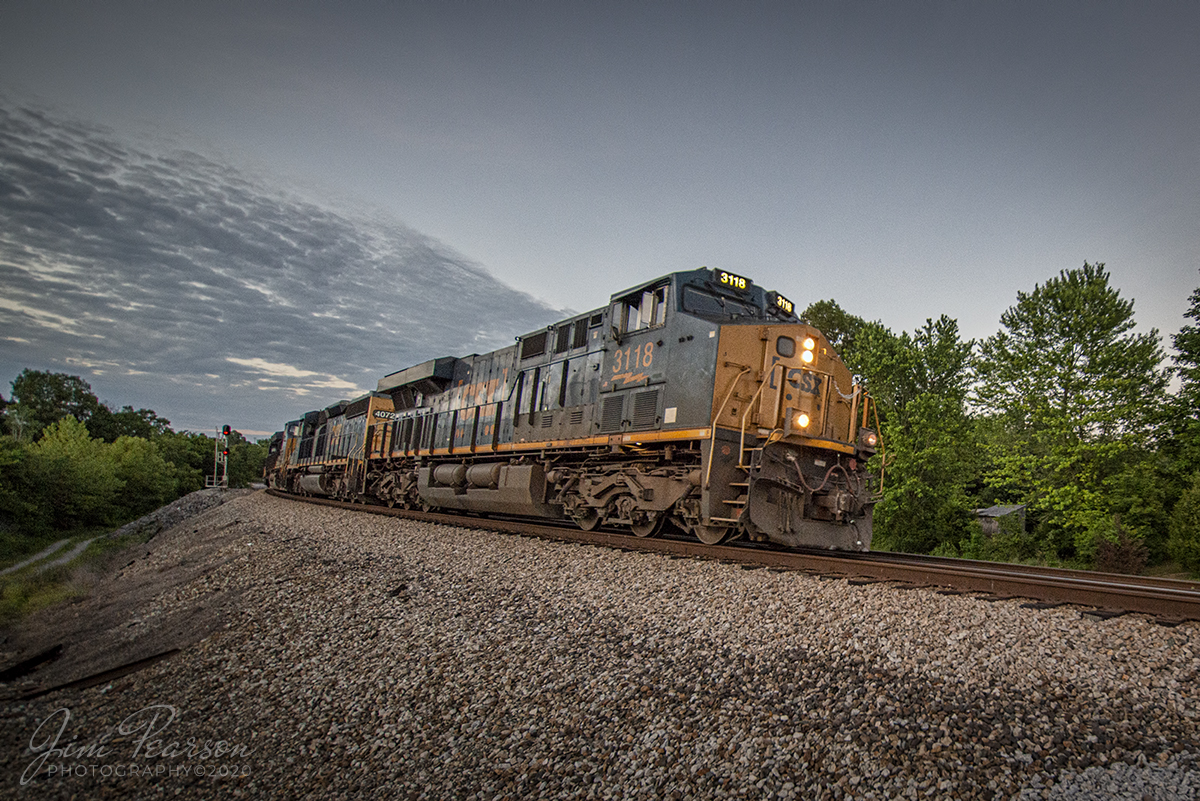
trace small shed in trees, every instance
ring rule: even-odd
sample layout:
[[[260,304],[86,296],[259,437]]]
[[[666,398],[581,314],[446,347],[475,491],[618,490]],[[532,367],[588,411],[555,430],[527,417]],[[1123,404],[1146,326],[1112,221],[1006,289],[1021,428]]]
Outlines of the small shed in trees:
[[[1025,522],[1026,504],[1018,505],[998,505],[982,509],[976,509],[975,513],[981,524],[983,533],[991,538],[1000,532],[1002,519],[1012,521],[1003,526],[1010,531],[1015,530],[1021,534],[1025,533]]]

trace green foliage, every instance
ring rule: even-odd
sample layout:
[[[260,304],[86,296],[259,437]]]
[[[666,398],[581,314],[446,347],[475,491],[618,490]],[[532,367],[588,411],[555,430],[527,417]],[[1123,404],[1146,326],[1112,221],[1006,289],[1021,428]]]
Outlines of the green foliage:
[[[1096,569],[1103,572],[1136,575],[1141,573],[1146,566],[1149,556],[1149,550],[1141,538],[1132,534],[1121,522],[1119,515],[1114,515],[1111,521],[1103,526],[1095,535],[1096,546],[1095,561]]]
[[[857,334],[866,324],[863,319],[844,311],[833,299],[813,302],[800,316],[801,321],[819,329],[837,352],[844,355],[847,351],[852,350]]]
[[[114,500],[121,518],[134,519],[155,510],[175,497],[176,483],[156,444],[149,440],[136,437],[122,436],[108,447],[108,457],[113,463],[115,476],[122,486]]]
[[[1193,477],[1191,485],[1183,494],[1172,512],[1170,523],[1170,534],[1167,546],[1169,554],[1186,569],[1194,574],[1200,574],[1200,473],[1196,473]]]
[[[47,522],[37,502],[38,490],[28,468],[28,452],[25,446],[8,436],[0,436],[0,538],[0,554],[5,554],[13,550],[13,538],[44,530]]]
[[[1179,392],[1169,399],[1164,410],[1162,430],[1160,434],[1160,447],[1167,456],[1188,469],[1200,463],[1200,325],[1185,325],[1172,339],[1177,353],[1174,357],[1175,369],[1181,380]],[[1189,298],[1190,304],[1185,317],[1200,324],[1200,289],[1196,289]]]
[[[155,437],[155,443],[159,448],[177,488],[177,494],[181,496],[205,487],[205,474],[211,474],[214,455],[214,441],[206,436],[189,432],[178,432],[168,431]]]
[[[1053,561],[1042,549],[1037,537],[1022,527],[1020,518],[1016,515],[1009,515],[998,519],[999,531],[991,536],[984,534],[979,520],[973,520],[968,529],[968,536],[960,542],[961,553],[964,558],[988,561],[1020,563]]]
[[[85,423],[97,412],[101,405],[88,384],[82,378],[65,374],[31,370],[27,368],[12,382],[13,399],[6,413],[9,424],[17,438],[23,441],[34,441],[53,423],[68,416]]]
[[[39,441],[27,447],[10,438],[0,439],[0,507],[12,531],[34,538],[50,530],[69,531],[84,527],[115,526],[157,508],[176,497],[178,471],[164,459],[155,441],[125,436],[110,444],[90,436],[85,425],[71,416],[50,424]]]
[[[875,509],[875,541],[880,548],[913,552],[951,548],[967,535],[973,505],[966,489],[978,470],[974,429],[966,413],[965,404],[973,342],[960,340],[956,321],[944,316],[935,321],[930,320],[914,333],[896,336],[876,322],[858,328],[851,352],[880,411],[887,460],[882,499]]]
[[[114,565],[124,563],[130,548],[142,545],[158,532],[157,528],[119,536],[103,536],[106,529],[83,529],[70,538],[68,544],[55,555],[49,556],[51,560],[70,551],[80,542],[92,540],[86,549],[68,564],[42,569],[36,563],[10,574],[0,577],[0,626],[7,625],[39,609],[87,594],[88,588],[99,575],[109,573]],[[39,550],[60,536],[55,535],[33,550]]]
[[[261,481],[269,440],[264,440],[257,443],[250,443],[238,431],[233,431],[228,439],[230,450],[227,462],[227,474],[230,487],[247,487],[252,483]]]
[[[0,626],[6,626],[39,609],[57,604],[81,596],[84,592],[71,581],[72,568],[64,565],[41,571],[22,571],[15,575],[0,577]]]
[[[883,426],[890,464],[886,473],[883,498],[875,509],[876,541],[885,549],[927,554],[941,546],[955,544],[967,535],[973,505],[965,487],[971,476],[975,450],[971,427],[960,406],[950,399],[931,393],[923,393],[906,405],[903,424],[894,416]]]
[[[169,431],[169,420],[160,417],[150,409],[133,410],[132,406],[124,406],[120,411],[112,412],[106,405],[102,404],[87,422],[89,431],[92,436],[108,442],[114,442],[122,436],[136,437],[150,439]]]
[[[981,410],[998,422],[987,451],[991,461],[987,481],[1011,499],[1028,503],[1043,544],[1063,556],[1094,557],[1099,532],[1115,512],[1112,490],[1122,482],[1121,474],[1147,450],[1152,423],[1166,385],[1158,333],[1135,334],[1132,305],[1110,286],[1103,265],[1086,264],[1081,269],[1065,271],[1028,294],[1018,293],[1018,302],[1001,316],[1003,330],[984,342],[976,366],[978,378],[976,401]]]
[[[72,417],[64,417],[46,428],[41,439],[30,448],[29,471],[40,491],[40,508],[50,510],[50,523],[54,529],[66,530],[82,526],[107,525],[117,517],[116,498],[125,485],[117,475],[115,463],[103,442],[90,437],[85,425]]]

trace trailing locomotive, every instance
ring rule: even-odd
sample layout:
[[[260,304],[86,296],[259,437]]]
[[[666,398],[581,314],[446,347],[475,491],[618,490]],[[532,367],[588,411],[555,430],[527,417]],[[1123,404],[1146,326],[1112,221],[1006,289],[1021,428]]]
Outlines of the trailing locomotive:
[[[875,452],[876,433],[867,427],[869,400],[820,331],[799,321],[791,301],[731,272],[704,269],[667,275],[612,296],[609,305],[516,338],[516,344],[487,354],[435,359],[383,377],[373,393],[306,414],[272,438],[266,472],[267,484],[294,493],[383,502],[391,506],[573,520],[581,529],[619,525],[642,537],[657,535],[668,522],[710,544],[743,537],[791,546],[868,550],[874,497],[864,463]]]

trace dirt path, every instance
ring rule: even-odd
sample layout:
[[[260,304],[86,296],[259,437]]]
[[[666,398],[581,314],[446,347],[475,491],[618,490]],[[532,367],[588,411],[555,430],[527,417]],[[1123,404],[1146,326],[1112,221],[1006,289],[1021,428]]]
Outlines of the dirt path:
[[[69,539],[64,539],[54,543],[38,553],[17,564],[11,566],[0,571],[0,576],[6,575],[17,571],[25,567],[49,556],[71,543]],[[42,566],[42,570],[49,566]],[[76,554],[82,550],[80,549]]]

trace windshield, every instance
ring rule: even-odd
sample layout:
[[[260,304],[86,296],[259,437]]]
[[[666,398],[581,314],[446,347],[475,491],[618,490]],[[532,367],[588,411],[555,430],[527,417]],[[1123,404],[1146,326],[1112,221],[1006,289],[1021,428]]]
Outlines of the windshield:
[[[689,285],[683,287],[682,298],[683,311],[705,318],[727,319],[746,316],[763,317],[762,312],[756,307],[738,299],[715,294],[698,287]]]

